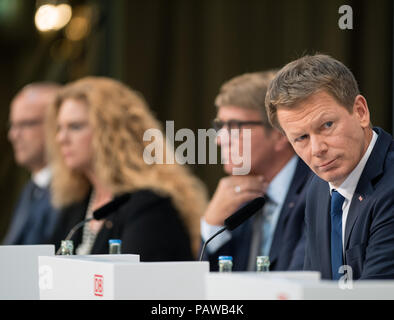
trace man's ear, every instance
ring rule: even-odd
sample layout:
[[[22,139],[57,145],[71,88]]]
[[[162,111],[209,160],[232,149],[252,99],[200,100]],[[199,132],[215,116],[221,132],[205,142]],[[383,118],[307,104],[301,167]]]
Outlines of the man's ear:
[[[370,126],[370,115],[367,102],[365,98],[361,95],[357,95],[354,102],[353,108],[353,112],[354,114],[358,119],[362,127],[365,128]]]

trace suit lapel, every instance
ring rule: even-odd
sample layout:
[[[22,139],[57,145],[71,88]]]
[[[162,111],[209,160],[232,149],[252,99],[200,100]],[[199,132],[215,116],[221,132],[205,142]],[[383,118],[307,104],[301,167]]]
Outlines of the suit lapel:
[[[324,183],[324,191],[318,193],[319,197],[318,202],[318,207],[316,208],[317,212],[313,214],[317,215],[316,223],[318,232],[317,235],[317,243],[321,244],[320,251],[319,249],[320,257],[321,265],[320,265],[323,278],[331,278],[331,230],[330,207],[330,198],[329,187],[327,183]]]
[[[353,196],[352,200],[346,220],[345,235],[345,246],[344,244],[345,249],[348,249],[348,245],[350,236],[352,232],[354,226],[356,222],[358,217],[358,213],[362,211],[367,202],[366,199],[368,199],[367,193],[369,192],[363,192],[361,193],[356,191]]]
[[[361,175],[351,202],[346,222],[345,235],[345,248],[347,248],[351,233],[352,230],[358,217],[358,213],[362,211],[366,205],[369,197],[374,191],[373,183],[374,179],[381,175],[383,171],[384,162],[391,142],[391,136],[379,128],[373,128],[378,134],[378,138],[369,158]]]
[[[300,159],[298,159],[297,166],[287,195],[282,207],[275,231],[270,251],[270,258],[271,264],[274,264],[280,253],[281,242],[286,226],[289,216],[296,205],[299,197],[299,195],[309,176],[309,170],[305,163]]]
[[[284,234],[289,216],[294,206],[298,199],[296,194],[292,194],[291,197],[287,197],[287,201],[283,205],[274,233],[274,237],[271,245],[270,252],[270,257],[271,265],[275,263],[279,256],[282,243],[282,238]]]
[[[369,195],[374,191],[369,180],[367,184],[363,184],[362,179],[360,179],[358,186],[361,187],[357,188],[353,196],[351,203],[346,220],[345,234],[344,241],[344,248],[346,249],[348,248],[348,244],[352,230],[356,222],[360,212],[362,212],[368,201]]]
[[[31,199],[31,195],[33,187],[33,182],[30,180],[26,185],[23,191],[15,212],[13,218],[9,233],[4,240],[4,244],[18,244],[21,239],[25,225],[29,217],[29,212]]]

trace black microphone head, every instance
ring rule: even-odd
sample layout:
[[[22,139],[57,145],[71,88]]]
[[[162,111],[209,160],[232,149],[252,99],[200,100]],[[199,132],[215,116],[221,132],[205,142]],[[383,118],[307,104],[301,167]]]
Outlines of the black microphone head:
[[[265,198],[263,197],[258,197],[251,201],[247,204],[239,209],[232,215],[227,218],[224,222],[224,226],[229,230],[232,231],[254,214],[260,209],[262,208],[265,202]]]
[[[93,216],[95,220],[100,220],[105,218],[115,211],[130,199],[130,195],[129,193],[125,193],[114,198],[113,200],[99,208],[93,212]]]

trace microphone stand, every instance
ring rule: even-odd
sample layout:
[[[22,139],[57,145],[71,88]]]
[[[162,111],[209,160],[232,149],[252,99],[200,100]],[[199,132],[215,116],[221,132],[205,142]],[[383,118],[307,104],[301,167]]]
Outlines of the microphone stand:
[[[76,231],[82,227],[85,224],[91,221],[92,220],[94,220],[94,217],[92,217],[87,219],[86,219],[80,222],[73,227],[67,235],[65,239],[66,240],[70,240]],[[61,246],[60,246],[56,253],[56,255],[59,255],[61,251]]]
[[[206,241],[205,242],[202,249],[199,261],[202,261],[203,255],[205,251],[207,244],[215,237],[227,229],[231,231],[235,229],[247,219],[257,212],[263,206],[265,202],[265,197],[259,197],[249,202],[249,203],[242,207],[229,217],[225,219],[224,223],[224,227],[219,230]]]
[[[219,230],[206,241],[204,243],[201,253],[199,261],[203,261],[202,260],[205,250],[206,247],[209,242],[218,235],[226,230],[228,228],[225,226]]]
[[[124,204],[130,199],[130,195],[129,193],[125,193],[115,197],[113,200],[99,208],[93,212],[93,217],[84,220],[75,225],[70,231],[67,235],[66,239],[64,240],[70,240],[76,231],[83,226],[83,225],[92,220],[100,220],[105,219],[108,215],[113,213],[115,212]],[[60,246],[56,253],[57,256],[61,251],[61,248]]]

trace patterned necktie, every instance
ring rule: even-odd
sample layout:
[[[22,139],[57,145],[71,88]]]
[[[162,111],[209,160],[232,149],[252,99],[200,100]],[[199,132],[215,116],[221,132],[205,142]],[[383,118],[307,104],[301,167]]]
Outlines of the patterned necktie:
[[[256,271],[256,256],[262,255],[264,253],[264,255],[269,255],[263,251],[268,251],[269,234],[269,230],[272,219],[272,215],[277,204],[266,195],[264,195],[266,201],[263,207],[260,212],[256,214],[253,218],[252,232],[252,236],[249,254],[248,267],[249,271]]]
[[[345,199],[342,195],[335,190],[333,190],[331,200],[331,209],[330,213],[331,217],[331,256],[332,276],[333,280],[338,280],[340,277],[339,269],[343,264],[343,257],[342,234],[342,206]]]
[[[273,233],[272,235],[272,230],[273,214],[277,206],[276,202],[274,202],[271,198],[267,197],[266,203],[263,209],[262,231],[262,235],[260,253],[261,255],[268,256],[269,254],[270,249],[272,241]]]

